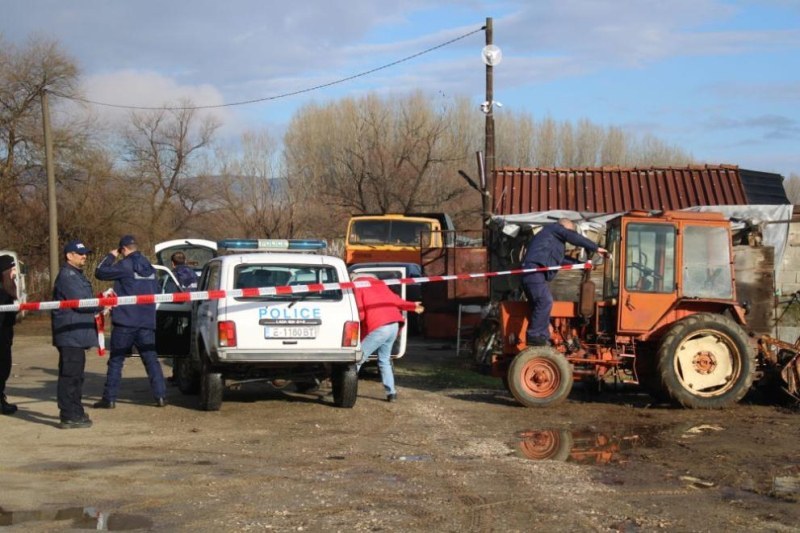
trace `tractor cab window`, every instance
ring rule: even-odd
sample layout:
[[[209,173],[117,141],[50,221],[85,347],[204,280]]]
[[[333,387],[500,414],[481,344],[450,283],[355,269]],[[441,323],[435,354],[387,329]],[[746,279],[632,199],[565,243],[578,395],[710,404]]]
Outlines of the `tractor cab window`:
[[[726,228],[720,227],[694,226],[687,226],[683,235],[683,297],[733,299],[733,288],[731,268],[730,245],[730,238]]]
[[[625,257],[625,289],[634,292],[668,293],[675,290],[675,227],[671,225],[655,224],[629,223],[627,227]]]

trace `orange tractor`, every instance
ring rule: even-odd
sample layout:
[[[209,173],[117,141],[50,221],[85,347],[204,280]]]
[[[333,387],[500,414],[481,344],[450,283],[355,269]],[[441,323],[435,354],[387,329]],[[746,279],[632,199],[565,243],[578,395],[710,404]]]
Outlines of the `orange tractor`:
[[[580,284],[578,301],[555,301],[552,312],[549,345],[542,347],[526,346],[525,340],[529,309],[526,301],[499,301],[494,314],[483,321],[474,340],[475,357],[489,368],[492,375],[502,378],[515,399],[525,406],[547,406],[565,400],[576,381],[638,383],[657,398],[669,400],[689,408],[723,408],[738,402],[752,386],[756,368],[756,347],[745,332],[745,308],[736,300],[730,224],[720,213],[662,212],[631,212],[607,222],[605,246],[612,254],[604,263],[601,297],[587,269]]]

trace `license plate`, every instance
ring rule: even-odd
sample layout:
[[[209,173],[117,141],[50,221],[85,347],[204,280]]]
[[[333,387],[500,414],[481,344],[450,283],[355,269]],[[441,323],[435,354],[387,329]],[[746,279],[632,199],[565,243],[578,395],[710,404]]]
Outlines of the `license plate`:
[[[269,326],[265,328],[265,338],[297,339],[316,338],[316,328],[308,326]]]

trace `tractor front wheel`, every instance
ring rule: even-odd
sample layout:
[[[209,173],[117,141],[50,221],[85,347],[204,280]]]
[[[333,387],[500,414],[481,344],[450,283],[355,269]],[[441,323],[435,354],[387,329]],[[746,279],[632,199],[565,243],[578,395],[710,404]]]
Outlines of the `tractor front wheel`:
[[[725,316],[699,312],[676,323],[662,339],[657,353],[658,371],[663,388],[676,403],[688,408],[718,409],[728,407],[741,400],[751,387],[754,377],[754,361],[746,339],[746,334],[739,325]]]
[[[559,403],[566,399],[572,389],[573,381],[572,369],[565,357],[550,347],[529,347],[517,354],[512,361],[508,370],[508,388],[518,402],[527,407],[544,407]]]

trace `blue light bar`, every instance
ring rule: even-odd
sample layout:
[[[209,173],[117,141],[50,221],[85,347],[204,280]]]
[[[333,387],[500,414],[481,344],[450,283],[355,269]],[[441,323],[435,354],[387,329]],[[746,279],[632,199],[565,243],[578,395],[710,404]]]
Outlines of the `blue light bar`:
[[[312,251],[325,249],[328,243],[322,239],[226,239],[217,242],[217,248],[224,249],[246,251]]]

